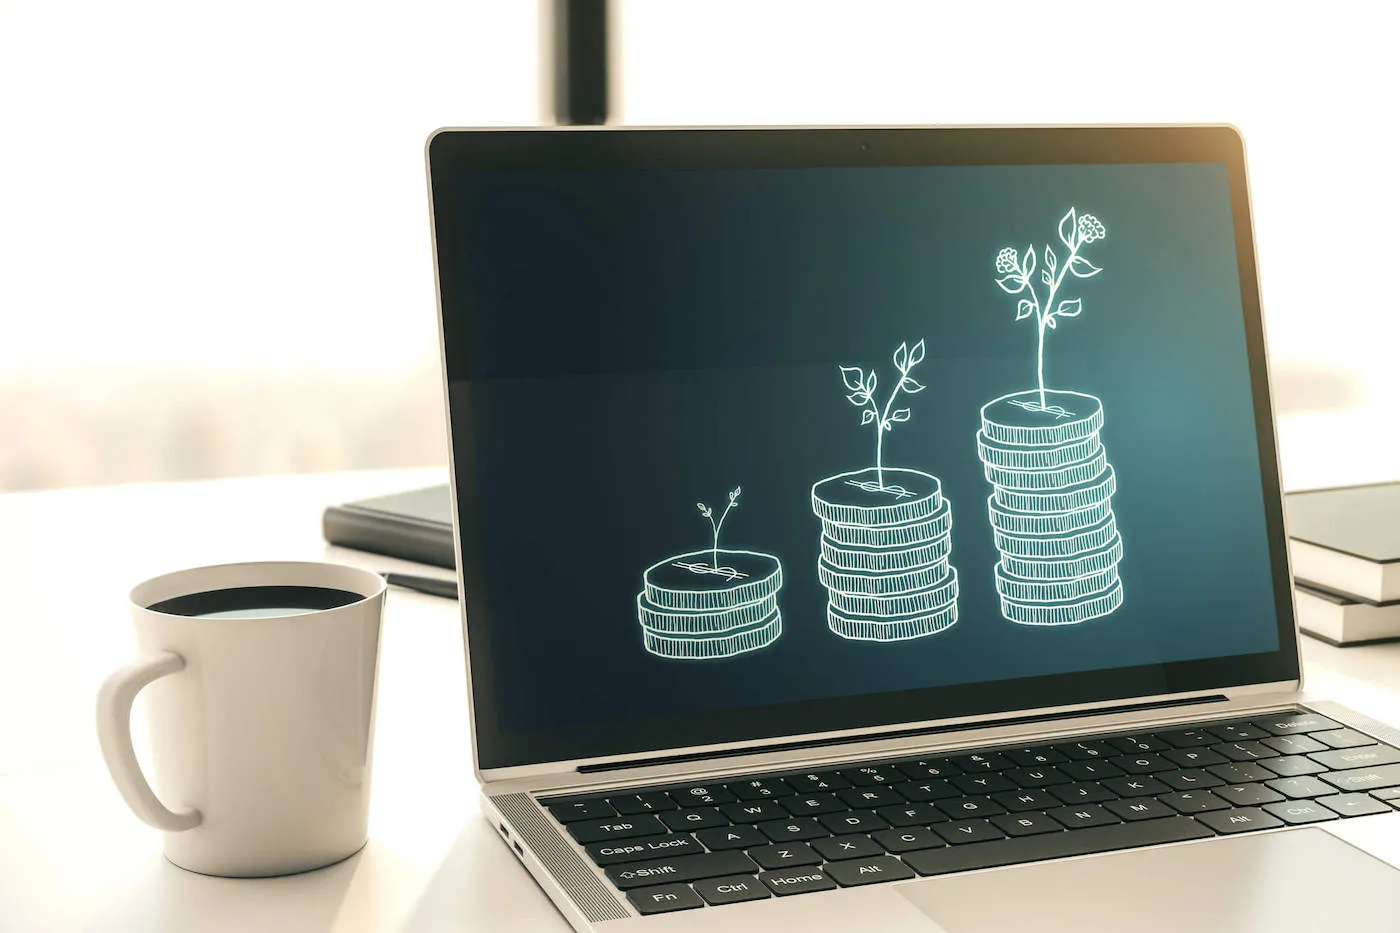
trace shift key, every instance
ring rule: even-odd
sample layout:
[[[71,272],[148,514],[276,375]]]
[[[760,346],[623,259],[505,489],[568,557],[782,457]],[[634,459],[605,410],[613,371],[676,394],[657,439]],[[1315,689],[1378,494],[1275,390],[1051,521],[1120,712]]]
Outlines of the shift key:
[[[1388,764],[1365,768],[1359,768],[1320,774],[1317,777],[1345,792],[1354,791],[1365,791],[1400,786],[1400,764]]]
[[[606,873],[616,886],[624,890],[659,884],[685,882],[726,875],[755,874],[761,869],[742,852],[730,850],[703,854],[685,855],[607,867]]]
[[[641,836],[666,834],[670,832],[653,814],[642,814],[633,816],[615,817],[598,820],[587,820],[571,823],[565,826],[579,844],[586,844],[613,839],[621,839]]]

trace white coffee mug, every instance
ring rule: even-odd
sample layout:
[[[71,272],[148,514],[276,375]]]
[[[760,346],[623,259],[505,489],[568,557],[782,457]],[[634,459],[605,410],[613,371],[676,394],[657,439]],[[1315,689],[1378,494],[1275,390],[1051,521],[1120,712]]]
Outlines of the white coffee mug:
[[[320,563],[266,562],[222,565],[181,571],[150,579],[131,590],[130,607],[141,659],[114,672],[102,686],[97,701],[97,728],[104,758],[120,793],[139,818],[165,832],[165,855],[175,865],[204,874],[243,877],[281,875],[319,868],[351,856],[366,843],[377,669],[385,584],[378,574],[351,567]],[[249,587],[310,587],[344,591],[359,599],[342,606],[236,618],[180,615],[148,608],[175,598]],[[129,722],[133,700],[145,689],[156,789],[146,781],[134,753]]]

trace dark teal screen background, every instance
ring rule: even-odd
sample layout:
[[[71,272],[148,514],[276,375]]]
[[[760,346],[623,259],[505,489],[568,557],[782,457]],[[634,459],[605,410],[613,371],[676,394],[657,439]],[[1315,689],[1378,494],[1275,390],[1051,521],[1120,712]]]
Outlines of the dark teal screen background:
[[[497,709],[502,729],[523,730],[1273,651],[1279,644],[1229,193],[1223,164],[1112,165],[475,173],[461,191],[458,263],[471,380],[451,382],[453,413],[470,410],[471,437],[458,430],[454,444],[474,446]],[[1082,252],[1105,271],[1065,287],[1085,310],[1047,335],[1047,385],[1098,395],[1104,403],[1103,443],[1119,479],[1113,503],[1124,548],[1122,609],[1082,625],[1018,626],[1001,617],[992,575],[996,559],[975,439],[984,402],[1035,385],[1035,322],[1014,320],[1016,300],[995,286],[994,258],[1002,246],[1050,245],[1064,258],[1055,225],[1070,206],[1099,217],[1109,234]],[[873,464],[874,434],[847,400],[837,365],[876,366],[886,396],[894,347],[925,339],[928,357],[913,373],[928,389],[906,401],[913,415],[885,438],[885,462],[938,475],[953,509],[952,563],[960,573],[959,623],[940,634],[896,643],[848,642],[826,629],[826,593],[816,578],[819,530],[808,493],[816,480]],[[756,653],[715,661],[662,660],[643,651],[635,604],[643,569],[670,555],[709,546],[710,530],[694,503],[720,504],[736,484],[744,494],[725,526],[722,546],[770,552],[783,562],[783,637]]]

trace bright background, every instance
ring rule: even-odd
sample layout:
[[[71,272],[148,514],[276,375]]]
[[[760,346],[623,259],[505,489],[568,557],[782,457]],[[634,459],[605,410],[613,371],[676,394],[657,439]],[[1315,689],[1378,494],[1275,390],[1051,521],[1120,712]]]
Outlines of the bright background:
[[[442,464],[445,451],[422,146],[437,125],[529,124],[541,120],[541,20],[535,0],[370,3],[0,0],[0,490],[229,475]],[[1241,127],[1249,146],[1261,271],[1281,411],[1382,408],[1400,386],[1393,359],[1400,320],[1385,277],[1400,209],[1389,142],[1393,78],[1388,4],[1333,1],[1322,13],[1275,2],[1081,3],[762,0],[615,0],[616,122],[638,124],[1002,123],[1227,121]]]

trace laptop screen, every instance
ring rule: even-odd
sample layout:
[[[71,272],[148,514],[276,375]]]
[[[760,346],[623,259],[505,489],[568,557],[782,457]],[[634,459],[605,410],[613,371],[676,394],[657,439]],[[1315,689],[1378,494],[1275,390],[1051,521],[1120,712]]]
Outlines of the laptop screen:
[[[1240,197],[1228,158],[1049,164],[541,165],[461,168],[446,185],[434,174],[445,344],[479,749],[484,767],[648,752],[1176,692],[1288,674],[1286,637],[1292,610],[1280,600],[1278,500],[1252,281],[1242,291]]]

